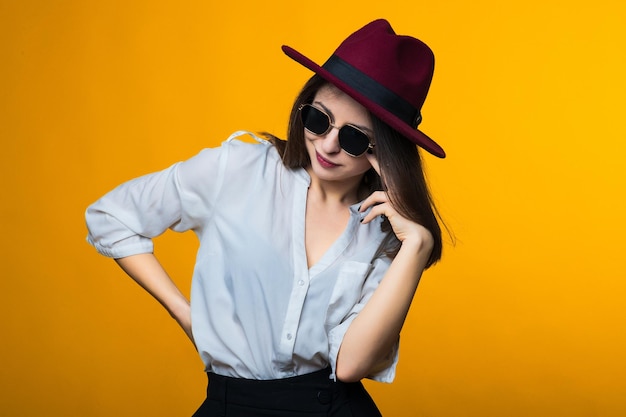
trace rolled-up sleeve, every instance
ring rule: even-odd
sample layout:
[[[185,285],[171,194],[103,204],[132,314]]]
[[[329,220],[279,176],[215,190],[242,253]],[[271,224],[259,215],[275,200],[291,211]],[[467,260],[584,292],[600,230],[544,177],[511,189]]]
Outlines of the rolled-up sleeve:
[[[350,325],[367,303],[382,280],[389,267],[390,261],[386,258],[379,258],[374,261],[371,270],[363,284],[358,302],[352,307],[347,315],[338,325],[330,329],[328,336],[329,340],[329,361],[334,375],[336,368],[337,359],[339,350],[344,337]],[[372,373],[367,378],[381,382],[392,382],[395,377],[396,366],[398,362],[399,340],[398,340],[386,357],[381,360],[375,367]]]
[[[117,187],[88,207],[85,215],[88,232],[87,240],[101,254],[115,259],[142,253],[149,253],[153,251],[153,238],[170,229],[180,232],[200,227],[203,219],[210,215],[211,207],[211,196],[220,185],[220,158],[223,153],[222,148],[206,149],[187,161],[177,163],[162,171],[136,178]]]

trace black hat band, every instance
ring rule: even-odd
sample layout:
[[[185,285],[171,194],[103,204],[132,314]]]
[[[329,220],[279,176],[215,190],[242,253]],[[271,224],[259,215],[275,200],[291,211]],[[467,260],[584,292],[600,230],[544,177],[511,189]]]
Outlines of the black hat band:
[[[368,98],[375,103],[384,108],[406,123],[416,129],[422,119],[420,111],[413,106],[401,97],[351,65],[336,55],[333,55],[321,66],[326,70],[338,78],[347,85]]]

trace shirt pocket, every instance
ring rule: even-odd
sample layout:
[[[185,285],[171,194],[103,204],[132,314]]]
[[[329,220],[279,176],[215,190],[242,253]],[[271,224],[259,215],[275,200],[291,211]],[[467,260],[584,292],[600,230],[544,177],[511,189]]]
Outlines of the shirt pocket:
[[[363,296],[362,292],[365,281],[372,268],[372,264],[353,261],[347,261],[340,268],[334,288],[330,298],[326,316],[325,324],[327,331],[335,327],[345,320],[359,302]]]

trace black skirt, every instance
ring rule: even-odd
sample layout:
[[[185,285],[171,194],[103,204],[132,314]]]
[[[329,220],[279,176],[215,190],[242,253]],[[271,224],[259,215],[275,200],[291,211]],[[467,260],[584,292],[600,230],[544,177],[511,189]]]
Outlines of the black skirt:
[[[255,380],[227,377],[208,372],[207,398],[192,417],[338,417],[381,417],[379,410],[361,383],[345,383],[329,379],[330,368],[309,374],[284,379],[266,380]]]

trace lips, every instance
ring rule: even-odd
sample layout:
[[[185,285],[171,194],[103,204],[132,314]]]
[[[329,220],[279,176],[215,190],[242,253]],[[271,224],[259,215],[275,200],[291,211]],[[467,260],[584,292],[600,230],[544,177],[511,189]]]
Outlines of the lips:
[[[318,162],[322,167],[327,168],[332,168],[337,167],[340,165],[331,162],[322,157],[319,153],[316,152],[316,157]]]

